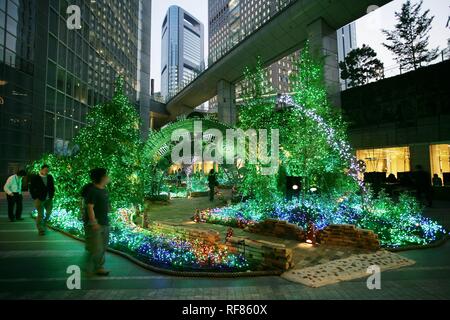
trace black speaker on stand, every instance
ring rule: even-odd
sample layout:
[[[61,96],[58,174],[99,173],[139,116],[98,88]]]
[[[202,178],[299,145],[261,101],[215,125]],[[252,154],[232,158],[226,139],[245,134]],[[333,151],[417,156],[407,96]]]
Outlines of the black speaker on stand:
[[[287,200],[291,200],[295,198],[299,198],[301,194],[303,187],[303,178],[301,177],[293,177],[287,176],[286,179],[286,196]]]

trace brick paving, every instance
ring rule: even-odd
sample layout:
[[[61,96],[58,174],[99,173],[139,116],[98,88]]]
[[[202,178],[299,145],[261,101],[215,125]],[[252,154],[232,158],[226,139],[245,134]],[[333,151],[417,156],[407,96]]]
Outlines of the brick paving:
[[[6,202],[2,196],[0,203],[0,299],[109,299],[118,300],[141,299],[183,299],[194,300],[221,299],[232,300],[236,299],[249,300],[259,299],[278,300],[341,299],[450,299],[450,243],[435,249],[420,250],[401,253],[404,257],[417,261],[414,266],[382,273],[382,290],[371,291],[366,288],[366,279],[359,279],[318,288],[312,288],[289,282],[279,277],[243,278],[234,279],[186,278],[169,277],[145,270],[118,256],[111,254],[107,254],[107,264],[112,273],[110,278],[82,279],[82,290],[68,290],[66,286],[66,270],[68,266],[81,263],[84,251],[83,244],[55,232],[50,232],[44,237],[39,237],[34,229],[33,220],[27,216],[24,222],[8,223],[6,215]],[[441,209],[432,213],[436,215],[446,215],[443,219],[448,220],[448,210]],[[27,198],[24,212],[31,209],[31,202]]]

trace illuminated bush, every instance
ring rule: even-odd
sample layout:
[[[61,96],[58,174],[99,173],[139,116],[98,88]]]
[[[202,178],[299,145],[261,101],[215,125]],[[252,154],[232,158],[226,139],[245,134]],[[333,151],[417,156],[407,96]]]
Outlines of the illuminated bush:
[[[440,239],[446,234],[444,228],[433,221],[420,215],[423,209],[413,197],[403,194],[396,203],[383,193],[377,198],[370,196],[365,199],[364,204],[360,196],[352,194],[346,197],[336,198],[326,196],[308,195],[302,198],[288,202],[280,199],[268,204],[261,206],[254,200],[221,209],[204,210],[201,214],[201,220],[205,222],[221,224],[235,227],[239,226],[243,227],[269,219],[276,219],[289,222],[298,225],[306,230],[309,222],[313,222],[319,230],[331,224],[353,224],[359,228],[373,230],[379,237],[381,244],[386,247],[398,247],[408,245],[425,245]]]

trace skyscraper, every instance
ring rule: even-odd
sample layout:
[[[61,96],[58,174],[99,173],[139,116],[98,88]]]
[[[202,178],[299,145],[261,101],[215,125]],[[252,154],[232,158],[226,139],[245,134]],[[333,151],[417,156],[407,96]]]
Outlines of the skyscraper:
[[[72,139],[86,122],[86,115],[89,108],[112,97],[115,79],[120,75],[125,78],[125,91],[142,115],[146,107],[145,94],[151,90],[146,82],[146,74],[150,75],[149,64],[149,42],[144,44],[144,38],[149,34],[150,16],[144,18],[142,14],[147,15],[152,2],[145,0],[117,0],[113,1],[99,0],[78,0],[71,3],[81,9],[81,29],[69,29],[66,22],[70,15],[66,13],[69,5],[68,1],[48,0],[0,0],[0,93],[3,103],[0,107],[0,178],[3,178],[18,168],[23,167],[46,152],[67,153]],[[141,11],[142,25],[138,25]],[[141,76],[138,81],[138,63]]]
[[[212,64],[223,56],[241,41],[255,31],[274,16],[278,12],[288,5],[293,0],[209,0],[209,64]],[[281,93],[291,92],[291,88],[289,79],[299,52],[295,53],[285,57],[274,63],[266,69],[267,82],[276,92]],[[353,24],[338,31],[338,35],[341,34],[341,39],[344,41],[343,48],[339,51],[346,55],[352,48],[356,47],[355,25]],[[236,85],[237,94],[236,96],[238,101],[241,92],[246,83],[241,82]],[[210,103],[210,111],[214,112],[217,105],[214,98]]]
[[[209,0],[208,4],[209,18],[209,66],[218,60],[244,39],[266,22],[275,14],[287,5],[292,0]],[[289,91],[288,86],[289,73],[292,68],[292,55],[280,60],[266,69],[267,83],[271,85],[274,89],[285,92]],[[240,94],[244,89],[246,83],[243,82],[236,84],[236,97],[239,101]],[[216,112],[217,106],[216,97],[209,102],[209,112]]]
[[[152,5],[152,1],[144,0],[139,0],[138,36],[137,83],[137,95],[136,97],[138,101],[140,116],[142,120],[142,124],[141,133],[143,138],[147,138],[150,127],[150,110],[149,106],[151,95],[151,77],[150,73],[151,65],[151,25]]]
[[[339,62],[342,62],[348,54],[351,51],[357,47],[356,32],[356,23],[354,22],[342,28],[337,31],[338,47],[338,58]],[[347,89],[349,85],[347,80],[341,80],[341,86],[343,89]]]
[[[161,65],[161,94],[165,99],[169,99],[173,96],[201,72],[204,68],[204,26],[200,21],[178,6],[171,6],[168,10],[162,26]]]
[[[210,65],[219,59],[241,41],[260,27],[293,0],[208,0],[209,22],[209,63]]]

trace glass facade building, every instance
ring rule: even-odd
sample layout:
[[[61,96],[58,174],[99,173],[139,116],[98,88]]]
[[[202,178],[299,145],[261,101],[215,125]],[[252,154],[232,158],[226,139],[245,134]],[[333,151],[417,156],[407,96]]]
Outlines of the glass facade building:
[[[209,20],[209,66],[219,59],[244,39],[250,35],[259,28],[281,10],[294,0],[208,0]]]
[[[168,11],[163,23],[162,28],[161,59],[161,94],[166,101],[175,95],[190,82],[200,73],[204,70],[204,26],[200,21],[178,6],[171,6]]]
[[[227,53],[241,41],[258,29],[281,10],[291,3],[294,0],[209,0],[209,65],[214,63]],[[294,69],[299,52],[294,53],[285,57],[274,63],[266,69],[267,87],[271,86],[273,90],[279,93],[287,93],[292,91],[290,83],[290,74]],[[337,31],[343,41],[343,48],[340,48],[339,54],[345,57],[349,50],[349,48],[356,47],[356,40],[355,25],[353,24]],[[240,95],[245,89],[246,84],[242,82],[236,85],[236,93],[237,101],[239,102]],[[210,112],[216,112],[217,105],[216,98],[210,100]],[[351,36],[347,36],[350,32]]]
[[[356,29],[356,23],[354,22],[338,30],[337,34],[338,44],[338,56],[339,62],[342,62],[349,53],[351,51],[357,48]],[[349,83],[348,85],[348,80],[341,80],[341,88],[346,89],[350,88]]]
[[[150,92],[150,85],[145,83],[147,73],[149,82],[150,66],[150,41],[143,47],[143,38],[149,34],[150,16],[139,25],[140,11],[151,9],[151,1],[146,1],[146,7],[140,0],[91,1],[85,0],[0,0],[0,95],[4,103],[0,106],[0,147],[0,175],[2,179],[20,167],[41,156],[43,152],[62,154],[70,153],[72,139],[86,122],[86,115],[91,107],[113,97],[115,80],[119,75],[125,78],[125,91],[144,117],[148,112],[139,109],[146,109],[141,92]],[[67,27],[68,14],[67,9],[69,5],[77,5],[81,11],[81,29],[72,30]],[[141,38],[139,30],[145,30]]]
[[[136,98],[138,102],[139,111],[142,122],[141,125],[141,135],[143,139],[146,139],[151,126],[151,114],[150,110],[151,90],[151,77],[150,73],[151,67],[151,25],[152,5],[152,1],[148,0],[139,0],[138,36],[137,82]]]

